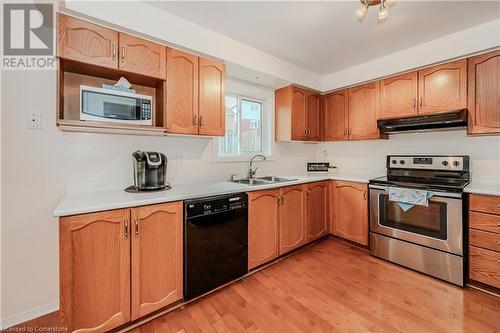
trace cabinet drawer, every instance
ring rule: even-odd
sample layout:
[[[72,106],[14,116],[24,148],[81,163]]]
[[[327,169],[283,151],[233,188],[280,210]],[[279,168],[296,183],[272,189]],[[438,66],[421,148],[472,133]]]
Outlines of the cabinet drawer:
[[[500,233],[500,216],[494,215],[475,212],[470,211],[469,216],[469,224],[470,228],[474,229],[478,229],[495,233]]]
[[[489,232],[472,229],[470,229],[469,237],[469,241],[470,245],[471,245],[494,251],[500,252],[500,234],[497,234]]]
[[[470,261],[469,270],[469,275],[470,279],[493,286],[493,287],[500,288],[500,253],[483,249],[478,248],[470,245],[469,251],[470,249],[469,257]]]
[[[470,195],[470,210],[488,213],[496,214],[500,214],[500,197],[489,196],[483,195]]]

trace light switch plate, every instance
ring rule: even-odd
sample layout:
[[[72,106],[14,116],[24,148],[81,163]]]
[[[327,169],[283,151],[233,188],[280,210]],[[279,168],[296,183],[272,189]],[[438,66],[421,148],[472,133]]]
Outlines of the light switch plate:
[[[42,127],[42,114],[38,112],[32,112],[28,114],[28,117],[26,121],[27,122],[26,125],[27,129],[41,129]]]

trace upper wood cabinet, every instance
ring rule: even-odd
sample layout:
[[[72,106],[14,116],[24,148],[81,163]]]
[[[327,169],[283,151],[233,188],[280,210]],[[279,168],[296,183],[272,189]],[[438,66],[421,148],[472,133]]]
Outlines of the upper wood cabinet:
[[[274,189],[272,190],[267,190],[252,192],[248,194],[248,262],[248,270],[252,269],[276,258],[279,254],[279,227],[280,213],[279,209],[280,197],[280,189]]]
[[[166,79],[166,47],[137,37],[122,33],[62,14],[58,14],[58,40],[57,55],[61,58],[104,67],[126,71],[132,73],[138,74],[161,79]]]
[[[64,324],[70,332],[79,330],[87,332],[101,332],[108,331],[129,321],[130,317],[130,214],[128,209],[119,210],[61,218],[59,223],[60,239],[60,301],[61,313]]]
[[[324,141],[337,141],[348,140],[348,89],[333,92],[323,96],[324,111],[323,116],[323,121]]]
[[[335,235],[363,245],[368,245],[368,211],[367,194],[368,190],[366,184],[338,181],[333,182],[333,204],[334,210],[333,214],[332,231]]]
[[[119,32],[109,29],[84,21],[58,13],[58,27],[57,31],[58,35],[57,56],[61,58],[83,62],[109,68],[118,69],[118,58]]]
[[[224,64],[200,57],[199,62],[199,119],[198,123],[199,129],[199,134],[218,136],[225,136],[225,81],[226,81]]]
[[[148,76],[162,79],[166,79],[166,47],[162,45],[158,44],[120,32],[119,37],[120,48],[119,53],[119,68],[122,70]]]
[[[321,96],[315,93],[309,92],[307,95],[307,105],[306,128],[306,139],[310,141],[321,141],[321,117],[320,104]]]
[[[167,131],[172,133],[187,134],[198,134],[198,70],[199,57],[184,52],[169,48],[167,51],[167,67],[168,71],[167,80],[167,101],[166,124]]]
[[[500,133],[500,51],[496,51],[473,57],[468,59],[468,97],[469,125],[468,130],[469,134],[487,134]]]
[[[305,141],[307,138],[306,126],[307,118],[307,99],[308,93],[301,89],[292,86],[292,92],[291,123],[291,139],[294,140]]]
[[[131,319],[135,320],[150,313],[175,302],[183,298],[183,278],[182,235],[183,221],[182,217],[183,205],[181,201],[141,207],[131,209],[132,232],[130,236],[132,243],[132,284],[132,310]]]
[[[418,114],[417,103],[418,96],[417,73],[416,71],[384,79],[380,81],[380,114],[379,119],[388,118],[393,118],[410,116],[414,116]]]
[[[349,89],[349,100],[348,104],[349,116],[349,127],[348,132],[350,140],[380,139],[380,134],[377,125],[377,117],[379,113],[379,103],[380,81],[370,83],[354,87]]]
[[[327,212],[328,202],[328,187],[326,181],[310,183],[305,185],[306,189],[306,241],[308,242],[319,238],[329,233],[329,228]]]
[[[418,83],[419,87],[418,91],[419,99],[418,104],[419,114],[424,114],[435,113],[465,109],[467,105],[467,59],[456,61],[428,68],[418,71]]]
[[[305,234],[306,229],[305,187],[302,185],[296,185],[281,188],[280,211],[280,254],[284,254],[305,244],[306,240]]]

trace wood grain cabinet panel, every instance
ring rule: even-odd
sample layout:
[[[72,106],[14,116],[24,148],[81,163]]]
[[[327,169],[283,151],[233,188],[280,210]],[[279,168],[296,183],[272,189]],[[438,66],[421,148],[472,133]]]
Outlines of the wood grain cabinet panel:
[[[329,233],[329,220],[327,215],[328,195],[328,191],[327,182],[316,182],[312,183],[305,184],[306,192],[306,211],[307,209],[306,217],[306,241],[308,242],[319,238]]]
[[[500,197],[490,196],[486,195],[470,194],[470,200],[469,204],[470,210],[492,214],[500,214]]]
[[[108,331],[129,321],[130,315],[130,218],[128,209],[119,210],[60,218],[60,302],[62,319],[69,331],[96,332]]]
[[[248,193],[248,200],[249,204],[248,211],[248,268],[249,270],[272,260],[276,258],[279,254],[279,220],[280,216],[279,205],[279,199],[280,189],[268,190],[252,192]]]
[[[487,231],[496,233],[500,233],[500,216],[498,215],[489,214],[471,211],[469,213],[469,224],[470,228],[472,228]]]
[[[473,57],[468,59],[468,109],[470,118],[469,121],[469,134],[487,134],[500,133],[500,50]]]
[[[305,190],[303,185],[298,185],[294,186],[283,187],[281,193],[281,201],[280,212],[281,216],[280,221],[280,254],[284,254],[305,244],[306,240],[305,234],[306,224]]]
[[[333,186],[334,188],[333,200],[335,201],[334,205],[334,226],[332,229],[335,235],[363,245],[368,245],[368,212],[367,193],[368,189],[366,184],[347,182],[335,181]]]
[[[500,233],[496,233],[478,230],[474,229],[469,229],[469,244],[478,247],[498,252],[500,252]]]
[[[320,100],[321,98],[319,94],[313,93],[309,93],[307,96],[307,110],[306,129],[307,127],[306,134],[306,139],[309,141],[321,141],[321,123]]]
[[[183,295],[182,288],[183,284],[182,275],[182,267],[183,263],[182,256],[182,225],[183,205],[181,201],[169,203],[132,208],[131,213],[132,231],[131,235],[132,247],[132,321],[182,299]]]
[[[377,117],[379,113],[379,90],[380,81],[370,83],[354,87],[349,89],[349,140],[358,140],[377,139],[381,137],[377,126]]]
[[[119,37],[120,47],[119,68],[122,70],[162,79],[166,79],[166,47],[140,38],[123,33],[120,33]]]
[[[437,113],[462,109],[467,108],[467,59],[461,60],[440,65],[418,71],[419,95],[419,114]]]
[[[291,139],[294,140],[303,141],[307,140],[306,125],[307,119],[306,115],[307,109],[307,92],[301,89],[293,87],[292,97],[291,124]]]
[[[417,72],[412,72],[380,80],[380,114],[379,119],[404,117],[409,116],[415,116],[418,114],[417,105],[417,94],[418,90],[417,79]]]
[[[469,246],[469,278],[476,281],[487,284],[496,288],[500,288],[500,253],[484,249],[478,248],[474,246]]]
[[[324,141],[335,141],[348,140],[348,90],[346,89],[324,95],[324,108],[323,121]]]
[[[217,136],[225,136],[225,68],[224,64],[200,57],[199,62],[199,134]]]
[[[57,31],[58,35],[57,56],[64,59],[68,59],[109,68],[118,69],[118,47],[119,33],[113,30],[109,29],[84,21],[58,13],[58,27]]]
[[[173,49],[169,48],[167,51],[167,67],[168,71],[167,80],[167,101],[166,124],[167,131],[171,133],[186,134],[198,134],[198,71],[199,61],[197,56]]]

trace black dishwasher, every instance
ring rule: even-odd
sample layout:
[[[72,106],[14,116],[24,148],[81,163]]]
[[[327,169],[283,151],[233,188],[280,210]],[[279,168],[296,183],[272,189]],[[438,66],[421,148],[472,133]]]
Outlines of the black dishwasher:
[[[224,195],[184,201],[184,299],[190,300],[222,285],[245,275],[248,271],[248,236],[247,197],[246,193],[236,193],[238,194]]]

